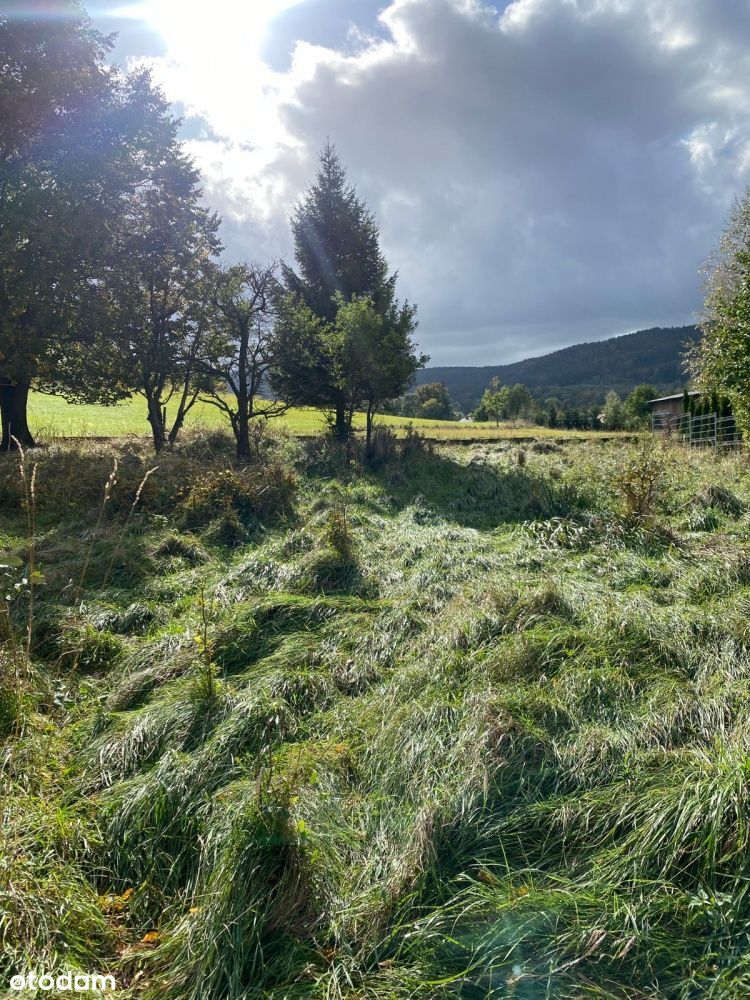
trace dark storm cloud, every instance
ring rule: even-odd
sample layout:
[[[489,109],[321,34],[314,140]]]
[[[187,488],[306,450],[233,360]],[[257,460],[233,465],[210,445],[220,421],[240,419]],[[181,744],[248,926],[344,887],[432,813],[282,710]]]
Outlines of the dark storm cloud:
[[[700,302],[699,265],[713,244],[732,198],[743,190],[750,170],[750,12],[731,0],[520,0],[503,8],[469,0],[399,0],[383,7],[377,37],[371,30],[375,4],[362,2],[359,27],[372,38],[353,44],[347,28],[357,4],[310,0],[279,18],[270,43],[278,60],[293,35],[327,49],[299,48],[276,103],[288,135],[254,172],[253,181],[273,186],[273,202],[244,201],[248,178],[228,176],[219,146],[211,154],[222,170],[206,169],[207,193],[220,210],[228,211],[227,246],[233,256],[289,252],[287,210],[315,168],[315,152],[328,135],[335,141],[353,179],[380,219],[385,250],[400,274],[400,292],[419,304],[421,345],[437,363],[491,363],[507,361],[575,341],[608,336],[645,326],[689,322]]]

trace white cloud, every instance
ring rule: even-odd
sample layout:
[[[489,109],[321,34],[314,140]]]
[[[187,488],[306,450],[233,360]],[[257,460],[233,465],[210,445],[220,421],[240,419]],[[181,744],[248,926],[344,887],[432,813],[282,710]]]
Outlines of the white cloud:
[[[689,321],[700,300],[698,268],[721,228],[729,202],[744,188],[750,167],[750,12],[727,0],[522,0],[495,6],[475,0],[394,0],[380,14],[382,37],[350,31],[346,48],[298,41],[288,70],[275,73],[260,60],[259,49],[213,30],[196,49],[166,38],[167,54],[152,63],[169,96],[206,119],[219,139],[192,139],[189,145],[204,175],[207,198],[226,216],[225,238],[232,256],[274,256],[289,252],[288,211],[315,170],[315,152],[328,135],[336,142],[349,173],[380,219],[385,250],[401,276],[399,288],[420,306],[420,341],[438,363],[502,362],[572,341],[621,333],[640,325]]]

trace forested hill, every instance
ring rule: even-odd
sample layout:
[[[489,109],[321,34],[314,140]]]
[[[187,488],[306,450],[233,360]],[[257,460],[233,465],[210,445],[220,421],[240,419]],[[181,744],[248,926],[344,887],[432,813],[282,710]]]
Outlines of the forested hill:
[[[653,328],[602,341],[574,345],[549,354],[506,365],[478,367],[430,367],[418,373],[417,384],[439,381],[444,382],[457,406],[466,413],[477,405],[484,389],[492,377],[496,376],[506,385],[521,383],[527,385],[535,397],[541,400],[551,397],[577,405],[598,402],[610,388],[626,395],[639,383],[651,383],[658,392],[678,391],[687,380],[682,367],[685,343],[700,337],[700,330],[694,325],[668,328]]]

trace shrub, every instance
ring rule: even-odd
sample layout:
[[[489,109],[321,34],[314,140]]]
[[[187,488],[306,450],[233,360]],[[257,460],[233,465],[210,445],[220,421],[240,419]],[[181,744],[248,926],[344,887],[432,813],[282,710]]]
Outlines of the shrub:
[[[186,526],[193,528],[204,527],[221,515],[229,519],[235,528],[235,519],[245,527],[251,527],[258,520],[288,516],[292,513],[296,483],[293,473],[279,464],[274,464],[262,469],[237,471],[226,469],[218,473],[211,471],[195,482],[182,506]]]
[[[629,455],[614,480],[614,486],[622,502],[626,516],[634,515],[640,517],[649,515],[655,507],[665,480],[665,454],[655,449],[653,445],[647,443]]]
[[[428,454],[433,454],[434,450],[432,443],[427,441],[424,435],[408,426],[401,442],[400,450],[402,459],[408,461],[418,456]]]

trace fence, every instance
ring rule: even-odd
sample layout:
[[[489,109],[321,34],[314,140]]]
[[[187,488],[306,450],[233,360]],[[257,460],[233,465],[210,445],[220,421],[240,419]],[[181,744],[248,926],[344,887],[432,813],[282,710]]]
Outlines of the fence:
[[[741,433],[737,427],[733,416],[719,416],[715,413],[699,415],[683,414],[676,417],[666,413],[653,413],[652,418],[652,431],[666,434],[692,447],[734,448],[741,446]]]

